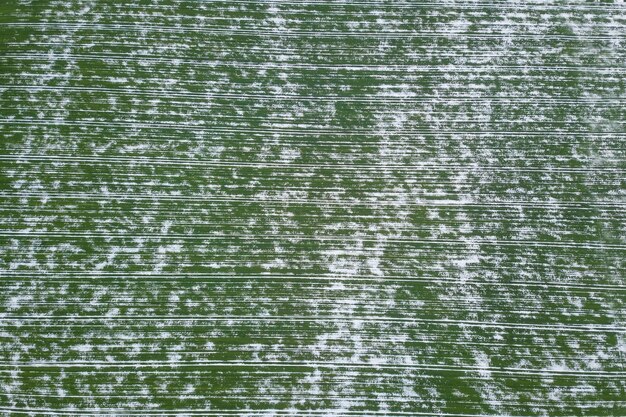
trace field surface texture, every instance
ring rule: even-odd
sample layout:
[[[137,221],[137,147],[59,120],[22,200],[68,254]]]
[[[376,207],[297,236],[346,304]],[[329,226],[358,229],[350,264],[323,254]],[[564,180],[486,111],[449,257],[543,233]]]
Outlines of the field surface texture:
[[[424,1],[242,0],[34,1],[2,0],[0,10],[0,416],[441,416],[445,417],[626,416],[626,3],[616,2],[550,1]]]

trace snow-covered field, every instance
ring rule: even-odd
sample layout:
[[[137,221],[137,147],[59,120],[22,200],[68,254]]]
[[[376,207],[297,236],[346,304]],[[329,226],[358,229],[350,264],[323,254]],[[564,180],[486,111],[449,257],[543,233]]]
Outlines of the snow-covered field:
[[[230,0],[48,1],[4,0],[0,12],[0,415],[267,416],[622,416],[626,414],[626,6],[621,2],[545,1],[438,1]]]

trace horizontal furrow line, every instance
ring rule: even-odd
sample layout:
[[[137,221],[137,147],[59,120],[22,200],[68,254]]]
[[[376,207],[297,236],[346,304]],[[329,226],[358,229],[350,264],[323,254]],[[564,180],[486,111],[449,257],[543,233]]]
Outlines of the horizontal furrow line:
[[[46,413],[46,415],[76,415],[83,416],[87,415],[102,416],[103,412],[115,415],[134,416],[178,416],[182,415],[217,416],[255,417],[280,416],[294,416],[294,409],[289,410],[268,408],[259,410],[243,409],[215,410],[217,409],[180,408],[164,410],[153,410],[146,408],[137,410],[137,406],[133,409],[99,407],[95,409],[82,408],[79,410],[75,408],[60,408],[28,407],[24,408],[5,406],[0,406],[0,411],[8,413],[20,413],[30,415],[34,413]],[[322,410],[297,410],[297,415],[304,417],[311,416],[356,417],[379,416],[391,417],[418,416],[433,417],[433,412],[422,412],[413,410],[409,412],[393,411],[386,410],[382,411],[373,410],[361,411],[350,411],[343,408],[327,408]],[[448,413],[437,411],[436,417],[502,417],[496,414]],[[530,415],[513,415],[508,417],[534,417]],[[588,415],[588,417],[606,417],[603,415]]]
[[[226,34],[230,35],[264,37],[275,37],[342,38],[358,37],[362,38],[373,37],[380,39],[419,39],[426,38],[469,39],[476,40],[493,39],[500,40],[504,37],[533,40],[543,40],[566,41],[570,40],[583,41],[599,40],[610,41],[616,39],[614,34],[598,34],[568,35],[545,33],[517,33],[513,32],[501,33],[479,33],[450,31],[450,32],[431,30],[412,31],[400,30],[370,31],[357,30],[351,31],[341,30],[325,31],[301,30],[281,28],[270,29],[266,27],[254,28],[226,28],[199,26],[178,26],[147,24],[125,24],[120,22],[110,23],[73,22],[69,21],[62,22],[58,21],[40,23],[34,22],[23,23],[19,22],[1,22],[0,27],[24,27],[29,29],[59,27],[66,31],[74,31],[90,29],[100,31],[136,31],[158,33],[178,33],[182,34],[197,33],[208,35]]]
[[[438,198],[409,201],[386,200],[372,201],[334,200],[279,198],[274,199],[260,196],[253,197],[223,196],[212,196],[192,195],[184,196],[172,194],[148,194],[84,193],[31,192],[0,192],[0,197],[5,199],[14,198],[60,199],[62,200],[71,199],[105,201],[134,201],[138,200],[161,201],[178,201],[187,202],[194,201],[208,203],[231,203],[236,202],[262,204],[277,204],[282,206],[290,204],[315,205],[324,205],[346,207],[362,206],[375,208],[390,206],[416,207],[537,207],[554,209],[573,208],[583,209],[612,207],[617,209],[623,206],[623,200],[618,198],[614,201],[600,200],[555,201],[551,199],[534,201],[506,200],[486,202],[474,201],[466,199],[449,199]]]
[[[63,320],[66,327],[74,323],[100,321],[130,321],[135,323],[140,322],[156,322],[163,326],[165,321],[190,322],[253,322],[260,323],[293,322],[336,323],[345,322],[350,323],[356,321],[370,323],[401,323],[409,325],[430,324],[448,326],[467,327],[545,330],[571,332],[608,333],[626,333],[626,327],[606,326],[591,324],[587,325],[537,324],[485,321],[438,319],[406,318],[396,318],[380,316],[361,316],[357,315],[346,317],[342,315],[336,316],[299,316],[295,315],[285,316],[203,316],[140,316],[136,315],[131,317],[107,316],[40,316],[36,317],[30,316],[13,316],[0,318],[0,322],[21,321],[27,320],[32,322],[36,321]],[[18,326],[26,326],[22,321]]]
[[[290,62],[267,62],[231,61],[202,59],[188,60],[177,58],[131,54],[107,54],[101,53],[97,55],[47,52],[43,53],[22,54],[16,53],[6,53],[0,56],[0,60],[40,60],[49,61],[53,60],[82,61],[88,60],[117,61],[130,61],[160,63],[165,63],[176,66],[183,64],[189,67],[197,66],[250,68],[277,69],[283,70],[288,68],[317,70],[321,69],[353,71],[366,71],[387,73],[392,72],[428,73],[432,72],[443,73],[474,73],[506,71],[540,71],[545,78],[545,72],[553,71],[560,72],[571,70],[578,72],[590,72],[595,75],[608,73],[613,74],[625,72],[626,66],[577,66],[537,65],[533,66],[519,65],[482,64],[473,66],[448,64],[444,65],[393,64],[387,65],[374,64],[370,65],[356,64],[302,64]]]
[[[474,1],[466,3],[452,3],[444,1],[425,2],[419,1],[389,3],[382,1],[352,1],[348,3],[342,1],[324,0],[282,0],[277,3],[269,4],[274,7],[298,6],[298,11],[305,10],[300,6],[321,6],[326,9],[351,9],[356,8],[362,11],[364,7],[371,7],[378,11],[387,13],[391,10],[398,9],[405,14],[407,9],[424,8],[428,10],[444,10],[443,7],[447,8],[465,10],[477,10],[482,11],[492,9],[497,11],[502,10],[527,11],[531,12],[551,10],[576,15],[574,12],[583,10],[588,11],[598,10],[604,14],[609,11],[623,11],[620,3],[597,4],[580,1],[572,1],[565,4],[543,2],[539,0],[529,1],[523,3],[512,3],[508,4],[499,2]],[[255,11],[259,7],[265,12],[268,4],[260,3],[256,0],[209,0],[199,4],[211,4],[223,10],[223,6],[235,4],[244,5],[248,7],[253,6]],[[165,10],[179,11],[179,5],[192,6],[198,6],[197,2],[186,0],[167,0],[172,6],[164,5]],[[144,10],[147,6],[140,4],[129,4],[124,2],[121,7]],[[285,9],[278,9],[273,13],[284,13]],[[250,10],[238,8],[233,10],[241,12]],[[149,11],[154,12],[154,8],[150,7]],[[205,8],[201,6],[200,10],[204,12]],[[332,10],[333,15],[336,10]]]
[[[203,240],[238,239],[251,240],[271,240],[276,241],[277,239],[294,240],[344,242],[349,241],[372,242],[381,242],[381,239],[375,239],[350,236],[334,236],[324,235],[314,236],[302,234],[265,234],[261,235],[241,234],[196,234],[192,235],[184,234],[167,234],[153,235],[129,234],[102,232],[65,232],[57,231],[53,232],[5,231],[0,231],[0,237],[27,237],[31,238],[48,237],[92,238],[119,239],[148,239]],[[608,244],[597,242],[571,242],[557,241],[553,242],[526,240],[502,240],[482,238],[478,239],[472,238],[468,240],[446,239],[425,239],[397,238],[383,238],[385,243],[429,244],[444,245],[468,245],[472,244],[481,245],[544,247],[613,250],[622,251],[626,250],[626,245]]]
[[[325,101],[372,102],[386,105],[397,101],[404,102],[424,101],[429,103],[450,101],[457,102],[495,102],[501,105],[505,105],[509,103],[533,103],[570,104],[574,105],[611,102],[617,105],[626,101],[620,98],[596,97],[591,96],[577,97],[572,96],[568,97],[541,96],[537,97],[515,96],[431,96],[419,94],[404,95],[382,94],[367,96],[316,96],[280,94],[268,94],[248,93],[244,90],[235,93],[229,92],[216,92],[209,90],[203,92],[165,89],[161,90],[153,89],[90,87],[67,86],[25,85],[1,84],[0,91],[26,91],[35,93],[42,91],[66,91],[74,93],[79,92],[91,93],[95,92],[119,95],[127,95],[134,98],[138,95],[147,95],[162,98],[167,95],[169,104],[171,97],[206,100],[207,98],[248,99],[267,99],[275,101],[279,99],[303,101],[307,100],[316,101]]]
[[[251,224],[249,218],[250,212],[245,212],[236,217],[230,207],[211,207],[210,213],[206,207],[194,210],[185,207],[182,212],[180,207],[134,207],[121,218],[123,208],[107,208],[91,209],[80,207],[55,206],[46,202],[46,206],[30,207],[22,205],[11,206],[6,204],[0,205],[0,213],[10,213],[0,223],[7,230],[16,230],[33,227],[35,222],[43,222],[36,226],[42,228],[57,222],[79,227],[84,224],[102,225],[112,227],[127,226],[128,216],[150,216],[150,224],[140,223],[131,230],[152,230],[159,221],[171,220],[177,227],[195,226],[262,227],[257,224]],[[566,218],[562,211],[550,213],[553,218],[547,218],[545,212],[536,213],[537,218],[526,211],[522,213],[513,208],[501,211],[491,210],[486,213],[478,213],[470,208],[458,209],[446,209],[447,214],[453,213],[480,216],[466,219],[436,219],[420,219],[421,225],[416,225],[414,221],[408,219],[401,223],[389,223],[389,216],[373,214],[369,215],[342,211],[333,214],[332,219],[325,219],[326,213],[317,214],[301,213],[294,214],[290,221],[298,222],[288,226],[275,212],[265,219],[272,225],[279,225],[290,228],[300,223],[305,229],[314,223],[316,228],[335,225],[350,226],[361,226],[363,221],[380,221],[373,230],[391,232],[418,230],[430,230],[437,225],[446,225],[452,227],[469,227],[470,232],[494,230],[506,222],[516,227],[522,222],[533,221],[538,228],[558,226],[557,232],[563,227],[572,228],[567,230],[568,234],[586,232],[580,226],[596,227],[596,222],[609,220],[616,223],[626,219],[626,213],[622,212],[603,211],[598,215],[582,215],[576,219]],[[207,221],[218,216],[228,216],[226,221]],[[279,214],[285,214],[286,210]]]
[[[189,167],[217,167],[295,169],[315,169],[354,170],[361,172],[365,170],[375,170],[378,176],[381,170],[395,170],[400,171],[409,170],[444,171],[457,170],[490,171],[575,173],[596,173],[600,172],[618,175],[626,175],[626,170],[620,170],[613,167],[608,168],[598,167],[587,167],[576,168],[552,166],[540,167],[525,167],[446,163],[447,164],[431,163],[417,163],[409,165],[403,164],[342,164],[338,163],[330,164],[317,164],[266,162],[241,162],[217,160],[196,160],[176,158],[125,157],[121,156],[109,157],[95,156],[83,157],[68,155],[43,155],[30,154],[26,155],[0,155],[0,161],[7,161],[25,163],[35,161],[39,162],[43,161],[55,163],[62,162],[70,162],[89,163],[90,166],[96,163],[106,164],[140,165],[146,164],[151,166],[170,165]]]
[[[385,136],[412,135],[422,134],[435,136],[440,135],[466,135],[487,136],[491,135],[506,136],[520,136],[524,137],[533,136],[544,137],[550,135],[589,135],[599,137],[618,135],[623,135],[623,131],[598,131],[588,130],[584,131],[550,130],[517,132],[513,131],[483,130],[452,130],[436,131],[428,129],[423,129],[384,131],[377,131],[373,129],[350,130],[346,129],[312,129],[308,127],[300,129],[267,127],[253,128],[244,128],[236,126],[207,126],[202,123],[191,124],[155,122],[101,121],[83,120],[71,121],[57,118],[51,119],[30,119],[2,118],[0,124],[8,125],[27,125],[36,126],[40,125],[49,127],[58,126],[70,126],[77,128],[82,126],[103,127],[122,127],[134,129],[145,128],[154,128],[183,130],[191,130],[195,132],[207,132],[216,133],[229,132],[267,134],[293,133],[302,136],[330,135],[347,136],[354,135],[375,136],[379,137],[383,132]]]
[[[297,121],[288,118],[283,114],[264,116],[247,115],[243,116],[233,116],[226,114],[214,114],[209,118],[207,114],[208,108],[179,112],[172,110],[178,107],[169,102],[170,111],[156,111],[154,106],[144,106],[144,111],[139,111],[141,106],[134,105],[135,111],[132,119],[115,117],[110,122],[143,123],[147,120],[156,120],[160,123],[166,124],[177,123],[177,118],[184,118],[184,123],[190,125],[199,125],[204,127],[215,126],[221,127],[226,126],[233,127],[246,126],[256,123],[261,123],[260,128],[282,127],[306,129],[320,126],[311,124],[311,118],[304,118]],[[553,129],[565,126],[574,129],[590,126],[587,121],[566,121],[503,119],[492,120],[494,118],[481,120],[480,117],[475,119],[455,118],[453,122],[449,121],[450,125],[454,127],[466,124],[472,126],[478,125],[478,130],[485,125],[494,126],[507,125],[511,128],[524,127],[528,130],[535,131],[538,126],[546,126]],[[65,118],[68,111],[79,120],[94,120],[103,121],[110,115],[120,116],[120,110],[84,109],[68,109],[64,107],[54,108],[48,103],[43,103],[37,106],[30,106],[28,111],[44,113],[46,118]],[[27,108],[21,105],[4,107],[7,115],[23,113]],[[413,121],[410,123],[406,122],[401,131],[408,131],[406,125],[418,128],[424,125],[421,121]],[[462,112],[428,112],[433,116],[440,114],[445,114],[449,117]],[[340,129],[344,124],[334,123],[322,127],[329,129]],[[394,111],[384,112],[375,112],[380,116],[397,114],[398,108]],[[610,122],[617,127],[626,123],[620,120]],[[384,130],[379,126],[373,124],[369,129],[376,130]],[[85,114],[90,115],[91,119],[83,118]],[[600,110],[593,108],[594,112]],[[469,126],[464,127],[469,131]]]
[[[10,285],[9,279],[14,278],[25,284],[22,278],[29,278],[42,285],[46,285],[51,281],[58,281],[59,285],[72,282],[79,282],[85,285],[98,286],[92,281],[103,280],[108,283],[112,280],[123,280],[125,284],[129,280],[136,279],[140,282],[145,283],[147,279],[152,283],[160,281],[171,283],[195,285],[199,282],[216,282],[220,285],[231,285],[241,280],[260,282],[274,281],[284,283],[294,281],[305,281],[340,282],[345,285],[352,283],[376,283],[382,285],[386,285],[394,283],[413,283],[472,285],[507,287],[537,287],[543,289],[598,291],[606,290],[614,292],[626,292],[626,286],[622,285],[587,284],[575,282],[559,282],[527,280],[523,281],[496,281],[478,280],[474,278],[460,279],[433,276],[423,277],[392,275],[343,275],[339,274],[325,275],[296,275],[269,273],[250,275],[241,273],[237,274],[183,273],[159,272],[130,272],[126,273],[101,271],[74,272],[60,271],[52,273],[45,271],[36,272],[0,270],[0,274],[3,278],[0,285]]]
[[[14,54],[33,53],[51,53],[48,48],[65,47],[70,40],[75,43],[73,53],[83,55],[122,53],[130,50],[135,57],[153,57],[156,51],[161,52],[165,58],[187,59],[215,57],[223,57],[227,55],[255,58],[244,62],[261,62],[265,56],[270,62],[281,63],[289,59],[306,60],[313,59],[321,64],[325,59],[334,58],[333,65],[357,58],[365,60],[354,64],[364,64],[373,60],[385,58],[392,59],[385,50],[376,50],[370,45],[359,45],[323,43],[312,43],[309,39],[304,45],[312,49],[297,48],[298,44],[289,47],[280,42],[260,46],[255,42],[236,42],[232,39],[196,39],[192,49],[186,48],[184,52],[179,47],[188,46],[189,38],[183,42],[177,37],[172,37],[167,45],[163,45],[161,37],[153,44],[146,41],[150,38],[137,41],[135,37],[114,41],[103,40],[103,34],[93,34],[69,35],[63,32],[55,36],[47,32],[45,40],[31,40],[5,43]],[[539,44],[510,46],[495,52],[493,44],[485,44],[483,49],[478,48],[471,50],[464,44],[450,45],[447,38],[442,44],[424,45],[401,44],[409,54],[413,45],[422,53],[418,55],[411,54],[398,61],[405,65],[426,62],[430,64],[452,58],[485,60],[492,59],[505,60],[511,60],[519,65],[523,62],[532,67],[530,59],[537,60],[539,66],[545,60],[554,60],[561,56],[561,64],[570,68],[568,57],[574,63],[581,59],[599,58],[596,51],[583,50],[572,56],[564,56],[551,51],[546,52]],[[621,64],[622,51],[616,50],[602,57],[599,63],[615,62]],[[484,65],[484,62],[472,63],[467,61],[468,65]],[[97,45],[98,49],[91,49]]]
[[[558,376],[619,379],[626,376],[626,372],[612,371],[590,371],[518,368],[461,366],[389,364],[347,361],[343,362],[315,362],[311,361],[297,362],[251,361],[178,361],[174,363],[166,361],[157,361],[143,362],[137,361],[121,362],[95,362],[91,361],[83,362],[78,361],[64,362],[18,362],[0,363],[0,367],[38,368],[42,367],[47,368],[94,367],[99,368],[158,368],[163,367],[167,368],[198,367],[244,367],[267,368],[298,368],[303,367],[312,368],[351,369],[404,369],[428,371],[432,370],[436,371],[467,372],[488,372],[501,375]],[[0,369],[0,372],[6,372],[6,369]]]

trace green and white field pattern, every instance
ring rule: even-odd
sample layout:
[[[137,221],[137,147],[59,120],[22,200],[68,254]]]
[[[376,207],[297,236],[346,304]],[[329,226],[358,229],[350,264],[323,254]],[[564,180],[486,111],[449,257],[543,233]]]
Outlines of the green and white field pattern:
[[[626,416],[626,3],[602,1],[164,0],[1,0],[0,9],[0,416],[457,416]]]

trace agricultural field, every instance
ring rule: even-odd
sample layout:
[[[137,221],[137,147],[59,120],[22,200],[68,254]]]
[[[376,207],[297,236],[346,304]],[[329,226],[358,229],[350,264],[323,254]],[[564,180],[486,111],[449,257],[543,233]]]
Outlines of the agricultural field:
[[[2,0],[0,10],[0,416],[439,416],[443,417],[626,416],[626,3],[605,1],[161,0]]]

